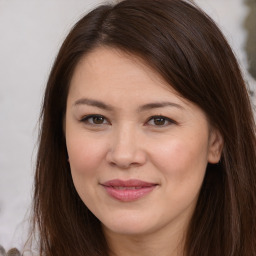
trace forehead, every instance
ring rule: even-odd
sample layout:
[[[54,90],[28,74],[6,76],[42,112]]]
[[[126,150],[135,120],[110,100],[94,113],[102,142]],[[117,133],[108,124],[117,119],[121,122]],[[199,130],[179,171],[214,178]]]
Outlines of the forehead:
[[[100,47],[95,49],[87,55],[83,56],[75,69],[70,86],[70,94],[77,93],[81,93],[81,90],[87,90],[88,93],[94,91],[103,91],[106,93],[112,93],[119,91],[127,93],[132,90],[134,96],[138,93],[143,93],[143,95],[155,93],[157,92],[163,95],[174,95],[182,99],[182,97],[151,67],[143,60],[136,56],[117,49],[106,47]]]

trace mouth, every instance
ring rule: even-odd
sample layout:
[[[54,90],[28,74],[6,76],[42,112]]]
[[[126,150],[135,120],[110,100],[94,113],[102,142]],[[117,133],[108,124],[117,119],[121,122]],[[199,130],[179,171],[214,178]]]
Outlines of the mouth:
[[[117,180],[110,180],[100,185],[102,185],[109,196],[117,200],[125,202],[129,202],[137,200],[147,195],[151,192],[156,188],[158,184],[154,183],[151,183],[139,180],[126,180],[128,181],[121,180],[115,179]]]

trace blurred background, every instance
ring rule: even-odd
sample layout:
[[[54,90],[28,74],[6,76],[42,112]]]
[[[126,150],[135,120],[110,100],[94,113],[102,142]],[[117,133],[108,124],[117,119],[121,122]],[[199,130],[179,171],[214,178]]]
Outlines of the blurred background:
[[[11,247],[21,248],[26,238],[33,185],[33,175],[35,164],[38,122],[43,93],[49,72],[61,43],[74,23],[87,12],[104,1],[94,0],[36,0],[0,0],[0,244],[7,249]],[[256,76],[256,0],[195,0],[217,23],[229,41],[238,59],[250,92],[253,104],[255,104]]]

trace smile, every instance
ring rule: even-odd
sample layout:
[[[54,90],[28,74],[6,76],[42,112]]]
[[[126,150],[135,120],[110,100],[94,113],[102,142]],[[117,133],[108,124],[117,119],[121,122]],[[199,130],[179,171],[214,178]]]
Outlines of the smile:
[[[125,181],[121,180],[110,180],[100,185],[102,185],[109,196],[117,200],[125,202],[129,202],[137,200],[145,196],[155,189],[157,185],[157,184],[146,182],[139,180],[129,180]]]

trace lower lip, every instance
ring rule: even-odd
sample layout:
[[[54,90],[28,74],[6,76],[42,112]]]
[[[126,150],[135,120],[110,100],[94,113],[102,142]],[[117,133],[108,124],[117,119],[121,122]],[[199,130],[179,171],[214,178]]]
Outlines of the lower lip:
[[[114,187],[108,186],[104,186],[105,189],[108,194],[115,199],[125,202],[129,202],[137,200],[145,196],[155,189],[156,186],[154,185],[155,186],[144,187],[136,189],[118,189]]]

